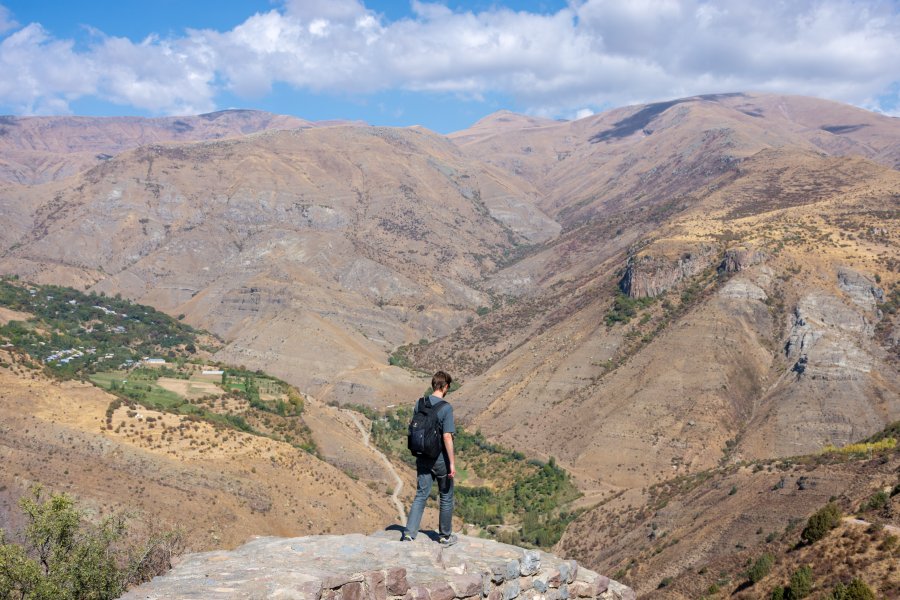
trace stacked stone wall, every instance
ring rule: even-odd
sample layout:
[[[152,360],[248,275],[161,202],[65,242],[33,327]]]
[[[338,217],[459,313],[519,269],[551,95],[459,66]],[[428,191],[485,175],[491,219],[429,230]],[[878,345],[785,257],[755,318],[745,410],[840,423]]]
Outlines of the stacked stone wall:
[[[268,598],[288,600],[634,600],[633,590],[570,560],[563,560],[550,554],[465,536],[454,546],[446,548],[422,535],[414,542],[399,542],[394,532],[380,532],[374,535],[320,536],[288,539],[278,538],[258,538],[233,551],[189,555],[168,573],[132,590],[122,598],[129,600],[161,600],[165,598],[196,598],[202,600],[224,598]]]

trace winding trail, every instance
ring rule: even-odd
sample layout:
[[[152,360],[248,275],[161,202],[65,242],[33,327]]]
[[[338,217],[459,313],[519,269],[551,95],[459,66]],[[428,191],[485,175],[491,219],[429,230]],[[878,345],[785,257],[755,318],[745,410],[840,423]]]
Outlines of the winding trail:
[[[380,456],[386,468],[393,477],[395,481],[394,491],[391,496],[391,500],[397,511],[399,522],[400,524],[405,523],[406,516],[404,508],[399,499],[399,495],[403,486],[403,482],[390,460],[375,446],[370,442],[371,432],[366,429],[355,412],[351,410],[340,409],[349,416],[361,433],[364,445]]]

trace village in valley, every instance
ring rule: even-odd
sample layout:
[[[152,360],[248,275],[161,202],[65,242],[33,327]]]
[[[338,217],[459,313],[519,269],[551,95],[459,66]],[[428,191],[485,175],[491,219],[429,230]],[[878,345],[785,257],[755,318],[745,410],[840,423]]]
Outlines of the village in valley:
[[[260,370],[219,364],[211,358],[222,342],[210,334],[197,330],[155,309],[115,297],[82,293],[72,288],[26,284],[10,277],[0,281],[0,347],[5,352],[0,357],[1,366],[11,360],[59,379],[77,379],[88,381],[118,397],[118,405],[140,405],[150,409],[198,418],[216,425],[288,442],[307,451],[315,451],[310,432],[300,417],[305,399],[296,388]]]

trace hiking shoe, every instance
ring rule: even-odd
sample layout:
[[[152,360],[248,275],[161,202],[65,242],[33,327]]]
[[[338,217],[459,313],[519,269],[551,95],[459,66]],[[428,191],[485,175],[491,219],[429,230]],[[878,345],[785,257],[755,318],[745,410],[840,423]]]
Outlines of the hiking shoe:
[[[448,547],[453,545],[457,543],[458,539],[457,534],[452,534],[445,536],[440,536],[438,542],[443,546]]]
[[[408,534],[404,532],[401,537],[401,542],[410,542],[415,540]]]

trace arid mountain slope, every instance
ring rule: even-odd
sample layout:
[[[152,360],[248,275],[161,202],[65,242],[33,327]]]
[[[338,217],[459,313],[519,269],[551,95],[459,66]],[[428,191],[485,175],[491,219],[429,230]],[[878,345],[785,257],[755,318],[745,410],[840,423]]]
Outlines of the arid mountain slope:
[[[399,344],[422,370],[445,366],[466,377],[458,412],[489,435],[529,453],[555,456],[591,490],[623,489],[716,464],[724,451],[746,457],[793,454],[864,436],[898,415],[895,322],[879,308],[897,283],[898,121],[832,103],[797,97],[721,94],[620,109],[565,124],[501,112],[448,139],[419,129],[333,127],[254,134],[238,140],[142,147],[122,154],[70,180],[3,191],[9,216],[0,268],[30,279],[80,285],[145,301],[220,334],[230,342],[221,359],[273,372],[320,399],[383,406],[410,399],[424,387],[421,375],[385,365],[387,355]]]
[[[900,216],[900,173],[860,157],[827,156],[799,133],[808,125],[767,129],[765,117],[747,115],[724,104],[747,96],[693,100],[631,110],[632,115],[645,111],[642,128],[626,131],[627,114],[597,116],[590,135],[621,128],[621,133],[598,140],[572,134],[568,141],[581,152],[558,158],[548,145],[540,159],[537,142],[554,139],[552,130],[586,123],[529,125],[514,133],[456,135],[463,147],[490,147],[500,165],[515,170],[503,157],[503,147],[516,154],[524,176],[546,190],[544,209],[564,226],[561,236],[491,277],[488,284],[498,295],[495,312],[412,354],[425,364],[443,357],[468,378],[458,397],[459,411],[487,435],[523,450],[555,456],[591,490],[632,488],[682,472],[713,466],[724,454],[748,457],[786,456],[860,439],[900,416],[900,385],[896,365],[896,321],[878,308],[898,283],[896,219]],[[895,120],[874,116],[868,119],[887,123],[885,137],[873,136],[872,153],[891,154],[900,135],[887,142]],[[632,296],[613,304],[620,287]],[[779,104],[774,98],[756,98],[766,106]],[[863,118],[850,108],[843,120]],[[520,151],[527,138],[532,150]]]
[[[160,530],[183,527],[190,549],[232,547],[255,535],[296,535],[327,532],[356,532],[377,529],[395,521],[396,513],[385,494],[373,494],[371,489],[328,464],[290,445],[174,415],[145,410],[129,410],[125,405],[113,412],[107,429],[107,411],[114,397],[89,384],[50,381],[6,351],[0,351],[0,456],[0,521],[8,531],[14,530],[21,514],[15,502],[36,482],[52,490],[70,492],[92,516],[127,511],[138,522],[151,522]]]
[[[490,302],[486,295],[472,286],[518,245],[541,242],[556,235],[560,227],[533,206],[534,192],[530,185],[470,159],[444,138],[419,129],[396,130],[346,126],[256,134],[239,140],[145,147],[122,154],[69,181],[16,189],[8,195],[19,233],[6,238],[9,248],[2,259],[2,268],[30,280],[59,282],[139,299],[223,336],[230,344],[218,357],[229,363],[264,368],[323,400],[387,404],[422,393],[422,380],[405,370],[387,366],[387,355],[398,345],[445,334],[475,314],[475,309]]]
[[[195,116],[149,118],[129,117],[0,117],[0,181],[31,184],[63,179],[101,163],[126,150],[153,143],[186,142],[237,137],[264,130],[309,128],[320,124],[292,117],[251,110],[227,110]]]
[[[900,452],[895,448],[866,457],[865,451],[852,458],[838,453],[751,464],[732,465],[673,480],[650,488],[643,500],[630,506],[617,497],[584,513],[569,528],[557,548],[563,555],[575,558],[592,568],[614,573],[634,587],[641,597],[679,599],[708,597],[766,598],[776,584],[784,584],[792,572],[801,565],[812,564],[816,580],[825,584],[816,591],[829,591],[836,582],[862,576],[881,598],[894,598],[900,589],[900,573],[895,569],[900,550],[896,537],[900,503],[897,473],[900,466]],[[861,515],[881,526],[867,530],[866,524],[848,522],[811,547],[798,543],[808,517],[834,499],[847,515],[861,511],[881,491],[885,503]],[[772,577],[752,587],[747,586],[747,568],[767,551],[776,558]],[[850,552],[841,551],[849,542]],[[814,597],[829,598],[825,593]]]

